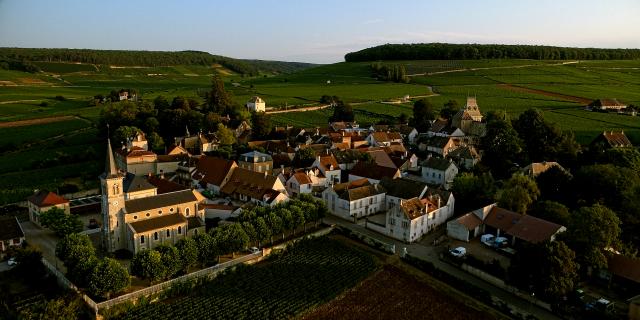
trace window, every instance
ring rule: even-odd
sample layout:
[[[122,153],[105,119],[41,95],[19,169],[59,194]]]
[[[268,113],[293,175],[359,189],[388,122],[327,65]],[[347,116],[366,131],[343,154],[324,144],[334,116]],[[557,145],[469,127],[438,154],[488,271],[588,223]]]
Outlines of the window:
[[[435,177],[435,172],[432,172],[432,177]]]
[[[154,232],[154,240],[158,240],[158,233],[156,232]]]
[[[370,198],[369,200],[369,204],[373,204],[373,198]]]
[[[185,212],[186,216],[189,216],[190,214],[190,208],[185,208]]]
[[[143,235],[141,235],[140,239],[140,243],[143,244],[145,243],[145,236]]]
[[[146,217],[149,217],[150,215],[150,213],[146,213]]]
[[[409,227],[409,223],[406,221],[402,221],[402,228],[407,229]]]
[[[169,237],[171,236],[170,231],[170,229],[167,229],[166,232],[166,236]]]
[[[182,231],[181,233],[182,229],[181,226],[178,226],[178,234],[182,234]]]
[[[159,210],[158,213],[160,215],[164,212],[161,210]]]
[[[14,238],[13,240],[13,244],[20,244],[20,239],[18,238]]]
[[[138,218],[137,215],[134,215],[133,218],[135,220]]]
[[[170,212],[174,212],[174,208],[170,208],[169,212],[170,210]]]

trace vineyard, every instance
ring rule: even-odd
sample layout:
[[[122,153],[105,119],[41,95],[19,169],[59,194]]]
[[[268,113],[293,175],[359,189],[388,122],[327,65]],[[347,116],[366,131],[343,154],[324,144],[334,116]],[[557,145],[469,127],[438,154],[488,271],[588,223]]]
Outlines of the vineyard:
[[[304,241],[290,248],[280,256],[265,264],[239,268],[194,289],[190,295],[174,299],[169,302],[161,302],[137,307],[123,315],[122,319],[147,319],[151,318],[182,319],[279,319],[291,317],[333,299],[346,289],[353,287],[379,267],[373,257],[357,249],[348,246],[336,240],[323,237]]]

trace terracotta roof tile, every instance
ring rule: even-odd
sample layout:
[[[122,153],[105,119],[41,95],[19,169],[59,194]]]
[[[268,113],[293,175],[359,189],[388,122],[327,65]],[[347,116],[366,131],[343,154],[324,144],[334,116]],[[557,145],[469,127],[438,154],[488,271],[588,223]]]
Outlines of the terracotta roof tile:
[[[68,203],[70,201],[60,196],[55,193],[45,190],[41,190],[33,195],[27,198],[28,201],[34,204],[39,207],[44,207],[62,204]]]

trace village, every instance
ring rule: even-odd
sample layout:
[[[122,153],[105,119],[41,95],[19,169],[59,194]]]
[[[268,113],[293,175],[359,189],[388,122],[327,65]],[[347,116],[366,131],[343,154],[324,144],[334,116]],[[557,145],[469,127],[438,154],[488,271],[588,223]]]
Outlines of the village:
[[[157,248],[183,245],[186,238],[198,238],[224,229],[231,239],[237,235],[237,226],[250,240],[220,253],[242,252],[262,256],[274,237],[288,229],[301,234],[317,231],[317,222],[346,230],[366,242],[392,254],[409,255],[426,260],[493,291],[516,309],[540,308],[531,312],[540,318],[551,318],[550,305],[537,299],[534,294],[505,283],[504,276],[521,248],[552,242],[567,231],[567,226],[515,210],[491,201],[470,209],[468,203],[461,203],[469,211],[461,211],[454,188],[456,177],[472,172],[486,154],[479,142],[487,133],[486,122],[476,97],[468,97],[465,105],[448,119],[433,119],[423,132],[408,124],[360,126],[356,121],[335,121],[322,128],[273,127],[272,135],[283,139],[251,140],[251,124],[244,121],[231,125],[231,119],[224,119],[235,138],[246,143],[245,151],[225,157],[215,153],[222,146],[216,133],[190,132],[189,126],[162,155],[152,151],[144,131],[136,131],[117,148],[107,139],[104,171],[100,178],[100,194],[70,200],[48,190],[40,190],[27,199],[29,221],[20,223],[17,218],[7,219],[0,224],[2,253],[25,242],[40,248],[49,265],[72,267],[59,255],[61,236],[47,229],[53,224],[42,220],[52,209],[68,215],[78,215],[83,225],[80,234],[87,235],[97,250],[119,257],[124,266],[134,265],[138,256]],[[607,256],[608,268],[597,271],[598,276],[623,286],[640,284],[639,262],[614,252]],[[618,298],[598,290],[589,291],[590,300],[581,289],[581,299],[600,315],[619,307],[638,308],[639,299],[614,303]],[[532,181],[548,171],[569,172],[555,159],[516,166],[505,176]],[[604,149],[633,149],[623,131],[605,131],[591,145]],[[251,113],[264,113],[266,101],[255,96],[245,106]],[[9,259],[8,268],[16,264],[15,259]],[[258,230],[260,223],[268,230]],[[230,247],[234,239],[226,240]]]

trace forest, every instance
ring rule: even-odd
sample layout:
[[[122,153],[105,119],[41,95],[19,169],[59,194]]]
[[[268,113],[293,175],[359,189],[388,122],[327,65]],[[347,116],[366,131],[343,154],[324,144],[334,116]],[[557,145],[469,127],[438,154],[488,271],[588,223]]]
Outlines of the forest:
[[[524,59],[547,60],[569,60],[573,59],[586,60],[619,60],[640,59],[640,49],[616,49],[563,47],[528,45],[475,44],[421,43],[423,44],[387,44],[364,49],[356,52],[346,53],[345,62],[355,62],[385,60],[422,60],[485,59]]]

